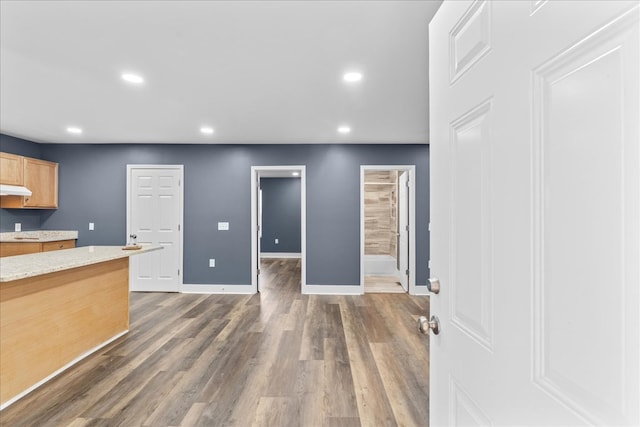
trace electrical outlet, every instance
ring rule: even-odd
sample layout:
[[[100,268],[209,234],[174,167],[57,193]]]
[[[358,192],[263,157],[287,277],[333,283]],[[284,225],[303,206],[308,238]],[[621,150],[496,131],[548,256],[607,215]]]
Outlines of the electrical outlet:
[[[21,232],[21,223],[15,223],[15,232]]]
[[[209,259],[209,267],[215,267],[215,259]]]
[[[90,222],[89,225],[89,230],[91,230],[91,231],[95,229],[95,224],[92,222]]]
[[[229,229],[229,222],[218,222],[218,230],[221,231],[228,231]]]
[[[279,244],[279,240],[277,237],[275,240],[275,244]]]

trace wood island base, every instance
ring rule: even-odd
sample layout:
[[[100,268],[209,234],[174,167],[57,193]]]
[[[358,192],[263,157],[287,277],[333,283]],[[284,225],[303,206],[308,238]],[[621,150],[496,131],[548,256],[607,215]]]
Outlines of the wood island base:
[[[4,408],[75,362],[127,332],[129,327],[129,258],[127,257],[42,275],[0,283],[0,408]]]

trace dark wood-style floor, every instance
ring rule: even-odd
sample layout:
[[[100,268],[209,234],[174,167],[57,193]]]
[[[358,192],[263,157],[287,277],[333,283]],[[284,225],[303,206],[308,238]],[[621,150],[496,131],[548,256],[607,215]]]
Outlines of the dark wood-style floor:
[[[147,293],[132,293],[130,332],[1,412],[1,426],[366,426],[426,426],[428,422],[428,338],[417,333],[416,318],[428,314],[428,298],[399,294],[368,294],[364,296],[332,296],[300,295],[300,260],[263,260],[263,279],[261,293],[256,295],[210,295]]]

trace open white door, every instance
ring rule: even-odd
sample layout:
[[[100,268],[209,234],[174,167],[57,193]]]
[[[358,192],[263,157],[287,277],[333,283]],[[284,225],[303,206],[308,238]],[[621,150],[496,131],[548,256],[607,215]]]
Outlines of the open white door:
[[[439,318],[440,333],[430,335],[430,413],[432,426],[482,425],[640,425],[640,356],[639,352],[640,262],[639,5],[637,1],[445,1],[430,25],[431,276],[439,279],[440,293],[431,295],[431,313]]]
[[[157,166],[147,165],[128,165],[127,170],[128,195],[127,206],[127,237],[131,234],[137,235],[137,242],[142,245],[148,244],[161,245],[164,249],[130,258],[130,291],[180,292],[182,281],[181,277],[182,261],[182,189],[181,184],[183,171],[182,166],[161,165]]]

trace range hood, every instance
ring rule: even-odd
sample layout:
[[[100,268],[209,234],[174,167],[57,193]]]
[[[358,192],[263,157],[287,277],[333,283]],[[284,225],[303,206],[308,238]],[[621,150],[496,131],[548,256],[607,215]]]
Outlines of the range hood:
[[[24,186],[20,186],[8,185],[0,184],[0,196],[31,196],[32,192]]]

